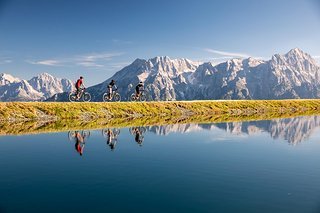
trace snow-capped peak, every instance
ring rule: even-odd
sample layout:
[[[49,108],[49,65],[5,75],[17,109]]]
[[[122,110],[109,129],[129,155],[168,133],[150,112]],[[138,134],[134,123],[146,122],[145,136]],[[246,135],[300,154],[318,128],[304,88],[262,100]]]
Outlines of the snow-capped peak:
[[[56,78],[54,77],[48,73],[44,72],[45,73],[38,74],[36,78],[35,76],[35,78],[46,80],[51,80]]]
[[[29,80],[20,80],[11,76],[7,74],[0,74],[0,99],[3,101],[28,101],[43,100],[52,96],[57,93],[68,92],[74,89],[73,82],[66,79],[62,79],[56,78],[51,75],[47,73],[42,73]]]
[[[286,55],[286,56],[295,55],[300,55],[300,56],[305,54],[301,49],[297,48],[294,48],[290,50]]]
[[[1,73],[0,76],[0,86],[6,85],[11,83],[20,82],[21,80],[12,76],[12,75],[4,73]]]

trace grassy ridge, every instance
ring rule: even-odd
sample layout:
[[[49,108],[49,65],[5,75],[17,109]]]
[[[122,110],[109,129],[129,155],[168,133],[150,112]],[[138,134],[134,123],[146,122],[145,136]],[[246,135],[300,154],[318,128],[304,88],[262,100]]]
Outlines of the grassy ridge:
[[[89,120],[95,120],[101,118],[125,118],[150,117],[169,117],[173,116],[178,117],[185,116],[206,115],[204,116],[219,115],[246,116],[257,115],[268,113],[282,114],[303,113],[309,112],[317,113],[320,108],[320,100],[314,99],[306,100],[250,100],[228,101],[183,101],[161,102],[145,102],[141,103],[133,102],[105,103],[96,102],[92,103],[74,103],[52,102],[14,102],[0,103],[0,121],[34,121],[39,120],[43,121],[68,119]]]

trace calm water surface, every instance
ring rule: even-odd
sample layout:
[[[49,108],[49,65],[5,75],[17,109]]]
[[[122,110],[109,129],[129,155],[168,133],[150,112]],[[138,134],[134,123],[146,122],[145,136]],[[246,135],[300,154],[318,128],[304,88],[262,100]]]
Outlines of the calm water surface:
[[[0,212],[170,212],[320,212],[320,117],[312,116],[278,120],[235,123],[207,124],[192,124],[128,128],[118,129],[114,128],[101,130],[16,136],[0,136]]]

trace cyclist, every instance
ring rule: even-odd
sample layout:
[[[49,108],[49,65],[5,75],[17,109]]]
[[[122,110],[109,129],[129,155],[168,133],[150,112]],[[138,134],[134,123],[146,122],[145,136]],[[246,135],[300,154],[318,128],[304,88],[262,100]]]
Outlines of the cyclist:
[[[81,91],[84,87],[85,88],[83,81],[83,77],[81,75],[80,78],[77,80],[75,85],[76,89],[76,99],[79,100],[80,98]]]
[[[140,81],[139,84],[136,85],[135,90],[136,94],[136,98],[139,98],[141,94],[141,90],[142,92],[144,85],[142,84],[144,83]]]
[[[112,79],[110,83],[108,85],[108,97],[110,101],[112,98],[113,87],[116,89],[117,88],[115,84],[116,83],[115,80]]]

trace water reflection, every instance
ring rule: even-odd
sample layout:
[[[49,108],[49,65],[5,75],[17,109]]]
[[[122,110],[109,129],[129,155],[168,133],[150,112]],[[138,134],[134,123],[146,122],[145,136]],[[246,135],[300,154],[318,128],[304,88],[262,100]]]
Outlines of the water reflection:
[[[308,139],[316,128],[320,126],[320,116],[309,116],[307,117],[300,117],[281,119],[267,120],[259,121],[237,122],[232,122],[213,124],[185,124],[175,125],[157,126],[149,127],[148,130],[155,133],[159,135],[167,135],[175,132],[184,133],[203,130],[211,130],[217,128],[224,130],[229,133],[235,135],[240,135],[242,134],[251,135],[263,132],[268,132],[273,139],[281,139],[286,140],[290,144],[295,145],[299,143]]]
[[[147,130],[147,127],[133,127],[129,128],[129,130],[130,134],[134,136],[134,141],[140,146],[144,145],[143,144],[144,139],[144,135]]]
[[[300,117],[281,119],[258,121],[238,122],[234,122],[210,124],[176,124],[160,126],[151,126],[147,127],[139,126],[129,128],[129,133],[133,136],[134,140],[139,146],[143,145],[146,132],[152,133],[165,136],[171,133],[185,133],[199,131],[210,131],[216,129],[221,129],[232,135],[252,135],[267,132],[274,139],[281,139],[287,141],[289,144],[294,145],[307,140],[315,129],[320,126],[320,116],[310,116],[308,117]],[[70,140],[75,141],[75,146],[78,153],[82,155],[85,144],[85,140],[90,136],[90,131],[76,131],[67,133]],[[106,141],[107,146],[112,150],[114,150],[118,141],[118,138],[120,134],[120,129],[116,128],[107,128],[102,130],[102,134]]]
[[[155,126],[135,126],[127,128],[104,127],[99,130],[61,132],[50,134],[33,134],[22,136],[0,136],[0,184],[1,188],[0,195],[1,200],[0,207],[8,212],[22,212],[27,209],[33,212],[55,212],[57,207],[75,212],[87,210],[91,212],[128,212],[132,211],[153,212],[237,212],[240,208],[244,212],[316,212],[319,201],[320,189],[320,166],[314,162],[319,162],[320,132],[315,131],[320,125],[319,116],[263,121],[235,122],[208,124],[186,124]],[[302,145],[294,147],[287,146],[285,141],[295,144],[305,141]],[[79,205],[79,195],[86,195],[86,200]],[[272,143],[276,138],[280,143]],[[255,136],[242,137],[243,134]]]
[[[107,140],[106,144],[107,144],[108,147],[112,150],[114,150],[118,141],[118,137],[120,134],[120,129],[116,128],[110,129],[112,128],[107,128],[109,129],[103,129],[102,132],[103,138],[104,136]]]
[[[83,153],[85,145],[86,139],[88,139],[90,135],[90,131],[69,131],[68,133],[68,137],[70,141],[74,141],[75,143],[75,149],[79,154],[81,157],[83,154]]]

